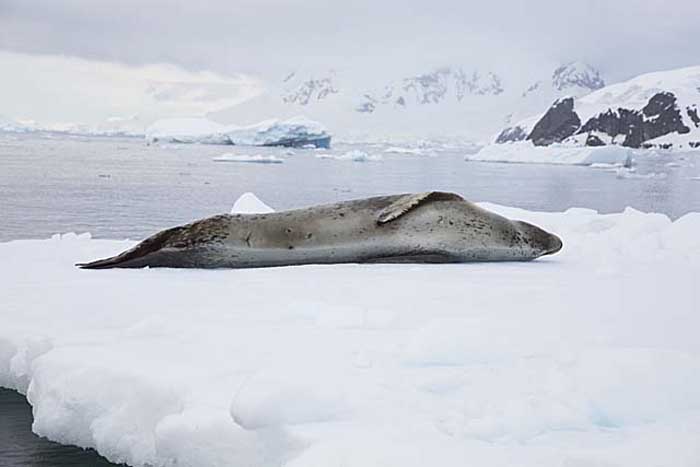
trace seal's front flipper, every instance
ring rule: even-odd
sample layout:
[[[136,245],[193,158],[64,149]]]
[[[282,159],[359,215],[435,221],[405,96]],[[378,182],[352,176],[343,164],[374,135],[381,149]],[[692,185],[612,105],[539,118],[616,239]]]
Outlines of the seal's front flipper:
[[[433,191],[413,194],[408,194],[404,195],[380,211],[377,218],[377,224],[385,224],[394,220],[424,204],[434,201],[449,200],[464,200],[461,196],[451,193]]]

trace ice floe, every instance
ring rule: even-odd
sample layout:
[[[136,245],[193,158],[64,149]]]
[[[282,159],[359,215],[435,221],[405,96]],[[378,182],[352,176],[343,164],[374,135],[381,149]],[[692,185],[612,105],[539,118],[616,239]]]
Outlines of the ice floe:
[[[618,164],[629,166],[633,163],[633,149],[619,146],[582,147],[558,145],[554,144],[549,146],[535,146],[530,141],[519,142],[487,145],[475,154],[470,154],[464,158],[468,160],[494,162],[525,163],[568,164],[576,165],[607,164]]]
[[[344,161],[363,162],[375,162],[383,160],[382,156],[378,154],[371,154],[364,151],[358,150],[350,150],[343,154],[321,153],[315,155],[316,158],[323,159],[328,159]]]
[[[295,117],[285,120],[270,119],[250,126],[225,125],[203,118],[181,118],[165,119],[157,121],[146,130],[146,140],[152,143],[157,142],[188,143],[217,144],[228,144],[248,146],[259,146],[318,147],[329,148],[331,136],[320,123],[301,117]]]
[[[111,460],[137,466],[205,465],[210,466],[463,466],[622,465],[691,467],[700,460],[700,299],[700,213],[691,213],[673,222],[667,216],[628,209],[621,213],[602,215],[586,208],[558,213],[542,213],[484,203],[480,206],[536,224],[561,236],[565,246],[558,255],[527,263],[424,265],[336,265],[218,271],[157,269],[90,271],[76,269],[73,263],[111,255],[133,245],[134,241],[104,240],[68,234],[49,239],[0,242],[0,385],[26,393],[34,413],[33,431],[52,440],[94,448]],[[234,211],[261,212],[259,202],[248,194],[235,205]]]
[[[251,163],[274,164],[283,163],[284,159],[277,156],[257,154],[253,155],[227,153],[214,157],[212,160],[216,162],[234,162]]]

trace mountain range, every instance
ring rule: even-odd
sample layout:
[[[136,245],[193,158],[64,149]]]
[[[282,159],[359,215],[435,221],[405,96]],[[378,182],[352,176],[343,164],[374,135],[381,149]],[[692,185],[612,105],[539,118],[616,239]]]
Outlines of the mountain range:
[[[583,97],[569,96],[558,99],[542,112],[504,128],[496,138],[495,143],[504,143],[527,140],[538,146],[547,146],[555,143],[578,146],[600,146],[613,144],[628,147],[669,148],[673,147],[689,149],[700,148],[700,65],[667,71],[644,74],[627,81],[603,87]]]
[[[523,83],[515,69],[512,76],[463,66],[446,66],[428,70],[422,73],[388,79],[364,76],[359,81],[352,73],[330,70],[314,73],[291,72],[276,83],[270,84],[263,93],[236,106],[210,114],[213,118],[245,124],[274,116],[281,119],[300,114],[326,124],[334,134],[350,138],[416,137],[420,138],[453,136],[476,140],[487,140],[502,127],[540,110],[559,98],[566,96],[581,96],[603,87],[605,83],[600,71],[589,65],[578,62],[571,62],[541,73],[534,81]]]

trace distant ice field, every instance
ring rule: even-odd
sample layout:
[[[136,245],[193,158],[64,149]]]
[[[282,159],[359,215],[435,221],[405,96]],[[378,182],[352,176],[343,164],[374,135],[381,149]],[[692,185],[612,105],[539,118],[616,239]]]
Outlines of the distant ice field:
[[[603,213],[618,212],[629,206],[648,212],[658,212],[676,218],[693,211],[700,212],[700,153],[650,153],[637,159],[633,172],[603,165],[596,168],[537,164],[511,164],[464,161],[465,156],[475,153],[474,146],[425,142],[418,144],[350,144],[335,142],[331,150],[238,147],[234,146],[161,144],[148,145],[140,138],[123,139],[72,137],[51,138],[0,133],[0,241],[25,238],[47,238],[55,233],[90,231],[95,238],[139,239],[165,227],[229,211],[233,202],[244,192],[252,191],[279,210],[382,194],[432,190],[456,191],[472,201],[486,201],[540,211],[562,211],[571,207],[587,207]],[[245,161],[267,158],[282,159],[283,163],[268,164],[216,162],[223,155]]]

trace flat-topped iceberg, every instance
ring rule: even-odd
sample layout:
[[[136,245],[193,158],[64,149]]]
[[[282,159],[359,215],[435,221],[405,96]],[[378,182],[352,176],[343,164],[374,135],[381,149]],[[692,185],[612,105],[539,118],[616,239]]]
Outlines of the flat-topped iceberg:
[[[240,154],[231,154],[227,153],[213,158],[212,160],[216,162],[232,162],[251,163],[274,164],[284,163],[284,159],[278,157],[273,155],[266,155],[256,154],[252,155]]]
[[[149,143],[160,142],[215,144],[224,144],[250,146],[274,146],[297,147],[310,146],[322,148],[330,148],[331,135],[320,123],[301,117],[295,117],[285,120],[270,119],[250,126],[225,125],[203,118],[175,118],[159,120],[149,127],[146,131],[146,138]]]
[[[487,145],[475,154],[469,155],[464,159],[475,161],[521,163],[569,164],[574,165],[611,164],[621,166],[631,166],[633,150],[629,148],[613,145],[609,146],[591,147],[569,146],[558,144],[547,146],[535,146],[529,140],[511,143]]]

